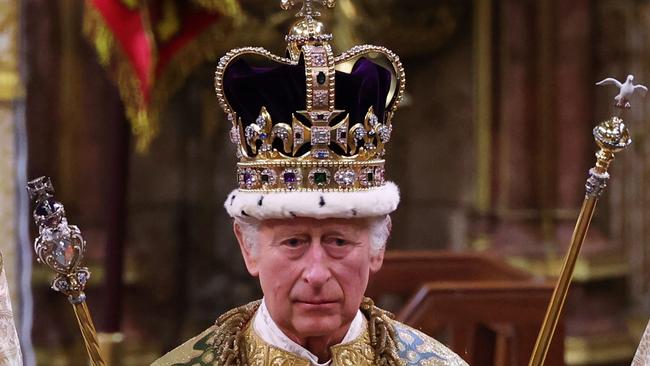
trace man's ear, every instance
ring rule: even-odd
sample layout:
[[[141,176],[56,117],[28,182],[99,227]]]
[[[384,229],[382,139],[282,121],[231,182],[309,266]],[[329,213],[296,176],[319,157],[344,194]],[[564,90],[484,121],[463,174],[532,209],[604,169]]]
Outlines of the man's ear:
[[[246,243],[240,225],[235,221],[233,224],[233,230],[238,242],[248,271],[252,276],[257,277],[259,272],[253,251],[254,251],[254,248],[250,248]]]
[[[370,266],[370,273],[374,273],[378,272],[381,268],[383,264],[383,261],[385,252],[385,248],[382,248],[382,249],[375,253],[371,253]]]
[[[375,273],[379,271],[383,264],[383,259],[384,259],[386,243],[384,243],[384,247],[377,252],[371,254],[370,269],[371,273]],[[389,234],[386,241],[390,238],[390,234],[392,229],[392,221],[390,216],[388,215],[385,223]]]

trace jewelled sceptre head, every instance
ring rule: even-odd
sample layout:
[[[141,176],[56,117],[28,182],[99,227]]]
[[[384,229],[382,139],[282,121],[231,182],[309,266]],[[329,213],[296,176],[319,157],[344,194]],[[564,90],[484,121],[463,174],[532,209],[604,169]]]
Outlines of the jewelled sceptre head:
[[[56,276],[52,283],[52,289],[66,295],[69,301],[73,306],[89,357],[93,365],[104,365],[99,349],[96,332],[94,325],[85,301],[86,297],[84,290],[90,275],[88,268],[80,266],[84,253],[86,244],[77,226],[68,224],[63,204],[54,199],[54,188],[49,177],[41,177],[28,182],[27,187],[30,197],[34,200],[36,205],[33,213],[33,217],[38,227],[39,234],[33,243],[38,262],[46,265],[55,272]]]
[[[38,226],[39,234],[34,243],[34,249],[39,263],[45,264],[57,274],[52,283],[52,288],[68,296],[68,300],[73,304],[85,301],[84,288],[91,274],[86,267],[79,267],[85,250],[85,242],[78,227],[74,225],[69,225],[65,213],[64,206],[53,198],[54,189],[50,179],[46,177],[41,177],[29,182],[27,187],[31,199],[35,200],[36,206],[33,213],[33,218]]]
[[[630,134],[622,118],[625,111],[631,108],[631,99],[635,92],[647,92],[647,88],[642,85],[633,85],[634,75],[628,75],[626,81],[622,83],[613,78],[606,78],[595,85],[614,85],[619,88],[619,92],[615,97],[615,106],[618,110],[615,115],[597,125],[593,130],[593,135],[600,150],[595,154],[596,162],[594,167],[590,169],[585,186],[585,197],[574,230],[570,246],[552,296],[528,366],[542,366],[546,356],[566,298],[577,260],[596,206],[597,201],[604,191],[610,178],[608,169],[616,154],[631,144]]]

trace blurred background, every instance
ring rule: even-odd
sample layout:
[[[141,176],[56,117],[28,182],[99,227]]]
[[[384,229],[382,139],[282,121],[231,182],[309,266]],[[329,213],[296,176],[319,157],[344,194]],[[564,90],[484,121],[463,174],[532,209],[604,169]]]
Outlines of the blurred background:
[[[282,11],[277,0],[0,0],[0,230],[2,251],[27,365],[84,365],[85,352],[68,301],[50,289],[51,273],[41,265],[32,266],[31,241],[36,234],[24,188],[25,181],[45,174],[53,178],[57,199],[65,204],[69,221],[80,227],[88,244],[86,264],[93,272],[87,299],[104,343],[113,344],[123,365],[145,365],[191,336],[210,326],[221,312],[262,296],[258,286],[245,270],[222,202],[236,183],[234,149],[227,139],[230,127],[217,103],[212,83],[217,60],[232,47],[261,46],[283,56],[285,36],[294,14]],[[540,278],[552,278],[558,273],[584,193],[585,175],[594,162],[593,126],[613,113],[614,88],[595,88],[594,82],[610,76],[622,80],[631,72],[639,83],[650,83],[650,1],[644,0],[338,0],[336,10],[323,12],[339,53],[355,44],[370,43],[389,47],[401,57],[407,73],[407,100],[395,116],[393,138],[388,148],[387,175],[400,186],[403,201],[394,216],[390,249],[489,253]],[[578,263],[564,319],[564,359],[568,365],[628,365],[650,314],[650,148],[649,101],[638,98],[625,117],[635,143],[614,161],[610,186],[601,201]]]

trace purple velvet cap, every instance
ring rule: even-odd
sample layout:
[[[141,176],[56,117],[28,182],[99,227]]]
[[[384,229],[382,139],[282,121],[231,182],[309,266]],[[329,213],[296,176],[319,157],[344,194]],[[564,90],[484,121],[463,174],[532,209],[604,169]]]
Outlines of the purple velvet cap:
[[[290,123],[293,112],[306,109],[306,82],[304,61],[302,60],[296,65],[277,64],[269,66],[253,66],[242,57],[232,63],[226,70],[223,78],[225,97],[232,108],[242,120],[244,127],[254,122],[263,106],[267,109],[275,123],[280,122]],[[390,71],[366,58],[360,58],[355,63],[350,73],[336,71],[335,108],[349,113],[351,123],[361,123],[371,105],[376,113],[381,118],[384,113],[392,77]]]

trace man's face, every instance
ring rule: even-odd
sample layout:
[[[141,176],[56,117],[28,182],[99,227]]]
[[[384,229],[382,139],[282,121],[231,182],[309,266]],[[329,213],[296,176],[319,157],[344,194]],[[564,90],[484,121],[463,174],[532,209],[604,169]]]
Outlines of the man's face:
[[[262,222],[256,246],[250,249],[243,245],[242,236],[237,224],[235,229],[249,272],[254,276],[258,276],[271,317],[286,334],[300,344],[307,338],[333,336],[341,339],[345,334],[359,307],[367,286],[369,275],[379,270],[383,260],[383,251],[372,252],[370,242],[370,232],[366,220],[295,218],[297,219],[267,220]]]

